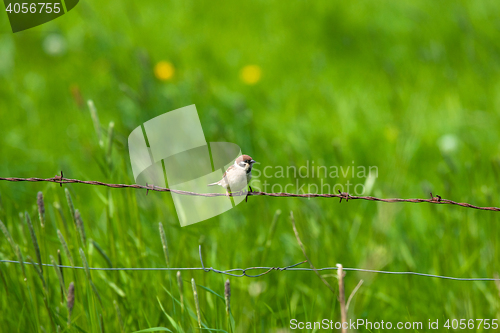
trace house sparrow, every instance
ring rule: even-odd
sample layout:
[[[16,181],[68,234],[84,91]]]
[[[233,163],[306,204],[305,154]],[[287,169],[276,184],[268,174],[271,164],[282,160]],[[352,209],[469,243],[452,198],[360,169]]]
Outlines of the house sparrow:
[[[213,183],[207,185],[209,186],[218,185],[224,187],[226,190],[226,196],[230,197],[229,196],[229,191],[239,191],[245,188],[247,184],[249,184],[252,174],[251,176],[252,167],[255,162],[250,156],[246,155],[242,155],[236,159],[234,164],[229,167],[224,174],[222,179],[220,181]]]

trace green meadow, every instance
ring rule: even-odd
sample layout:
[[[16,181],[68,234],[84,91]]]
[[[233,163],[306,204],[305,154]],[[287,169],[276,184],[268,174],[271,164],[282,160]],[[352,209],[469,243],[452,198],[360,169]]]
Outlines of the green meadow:
[[[207,142],[232,142],[257,161],[252,188],[273,192],[299,192],[346,189],[347,182],[368,195],[384,198],[441,198],[483,206],[500,207],[500,3],[496,1],[420,1],[288,2],[98,1],[81,1],[73,10],[51,22],[20,33],[0,33],[0,177],[53,177],[62,171],[67,178],[125,184],[134,184],[126,140],[133,129],[160,114],[195,103]],[[465,278],[494,277],[500,271],[499,212],[424,203],[390,203],[332,198],[286,198],[254,196],[224,214],[181,228],[170,193],[75,184],[0,181],[0,220],[5,227],[0,236],[0,259],[49,264],[40,270],[37,265],[0,262],[0,332],[133,332],[150,328],[175,332],[292,332],[290,322],[341,321],[337,271],[302,271],[272,271],[260,277],[233,277],[201,270],[172,271],[103,271],[67,268],[56,269],[52,263],[80,267],[200,268],[199,245],[205,266],[221,270],[259,266],[284,267],[306,260],[292,228],[291,211],[307,255],[314,267],[344,267],[394,271],[409,271]],[[447,320],[500,318],[500,290],[493,281],[457,281],[417,276],[347,271],[344,278],[346,299],[363,279],[347,310],[347,319],[377,322],[423,322],[424,328],[409,331],[427,331],[427,322],[439,320],[440,332]],[[45,212],[39,219],[38,192],[42,192]],[[306,178],[292,172],[306,166],[310,173]],[[224,285],[230,280],[229,315]],[[93,118],[86,101],[92,100],[97,112]],[[193,292],[192,280],[196,285],[198,305]],[[3,13],[0,26],[9,24]],[[368,177],[369,166],[378,171]],[[68,297],[73,304],[69,319]],[[163,241],[159,229],[160,221],[164,229]],[[167,263],[163,243],[169,248]]]

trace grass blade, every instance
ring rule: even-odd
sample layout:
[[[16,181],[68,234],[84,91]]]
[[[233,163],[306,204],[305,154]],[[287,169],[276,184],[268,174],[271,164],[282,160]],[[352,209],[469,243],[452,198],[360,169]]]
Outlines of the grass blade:
[[[58,237],[62,245],[64,251],[68,259],[73,267],[74,267],[74,263],[73,258],[70,252],[67,244],[60,230],[57,230]]]
[[[2,221],[0,219],[0,228],[9,242],[14,252],[18,251],[16,249],[17,246],[13,240],[8,230]]]
[[[177,271],[177,282],[179,290],[180,297],[181,311],[184,312],[184,305],[183,288],[183,282],[181,276],[181,272],[179,271]]]
[[[74,290],[75,290],[73,281],[69,284],[67,300],[68,318],[68,327],[71,327],[71,316],[72,310],[74,306],[75,297]]]
[[[54,202],[53,205],[54,207],[58,212],[63,224],[63,226],[67,235],[69,235],[69,231],[68,229],[67,222],[60,204],[58,203],[60,202]]]
[[[37,202],[39,218],[41,226],[43,229],[45,226],[45,208],[44,203],[43,194],[41,191],[37,193]]]
[[[65,286],[63,269],[59,266],[62,266],[63,264],[60,250],[58,248],[57,252],[58,254],[58,258],[59,270],[61,274],[62,282],[63,286]],[[65,297],[65,288],[62,287],[61,294],[61,303],[64,303]]]
[[[45,278],[44,280],[43,274],[38,265],[38,264],[35,263],[30,256],[27,256],[27,259],[31,264],[34,268],[38,275],[41,281],[42,281],[43,288],[47,293],[46,283]]]
[[[5,277],[1,268],[1,265],[0,268],[0,277],[2,280],[7,296],[9,295],[9,291]]]
[[[40,264],[39,268],[42,273],[43,273],[43,269],[41,255],[38,243],[34,229],[29,215],[27,211],[25,213],[26,224],[27,223],[32,241],[32,242],[34,246],[37,259],[39,264]]]
[[[99,120],[97,111],[94,104],[92,100],[88,100],[87,102],[89,109],[96,133],[99,144],[102,148],[103,144],[101,137],[101,128]]]
[[[76,228],[78,228],[76,221],[75,214],[75,210],[72,198],[70,193],[68,189],[66,187],[65,189],[65,193],[67,201],[70,211],[71,216],[73,221]]]
[[[26,272],[24,262],[24,260],[20,249],[19,246],[16,245],[16,252],[18,259],[18,260],[20,263],[20,264],[24,278],[25,283],[27,280]]]
[[[107,157],[108,164],[111,163],[111,156],[113,143],[114,127],[114,122],[110,122],[109,124],[108,131],[108,135],[106,158]]]
[[[63,278],[61,270],[62,269],[58,267],[54,258],[51,254],[50,256],[50,259],[53,266],[55,270],[60,284],[61,290],[62,294],[63,292],[64,297],[66,297],[65,291],[65,287]]]
[[[91,242],[97,250],[102,257],[104,258],[107,263],[109,267],[113,267],[113,266],[110,259],[104,251],[98,244],[98,243],[93,240],[91,240]]]
[[[230,286],[230,281],[228,278],[225,283],[225,289],[224,296],[225,294],[226,311],[227,315],[229,315],[230,307],[230,297],[231,293]]]
[[[84,252],[82,248],[80,248],[79,251],[83,264],[86,275],[88,280],[90,281],[91,279],[90,271],[88,263],[86,259],[85,253]]]
[[[90,269],[84,252],[82,248],[79,249],[80,254],[83,264],[86,274],[88,281],[92,289],[98,300],[102,307],[102,300],[98,291],[91,278]]]
[[[102,315],[103,314],[99,314],[100,324],[101,333],[105,333],[104,323]]]
[[[162,327],[156,327],[152,328],[144,329],[139,331],[135,331],[132,333],[138,333],[155,332],[161,331],[168,332],[172,332],[172,331],[166,328]]]
[[[92,289],[98,300],[102,307],[103,303],[102,305],[102,300],[98,291],[96,287],[92,281],[91,279],[89,282],[92,288]]]
[[[115,300],[113,301],[115,309],[115,310],[117,314],[117,318],[120,329],[121,332],[123,333],[125,331],[124,328],[123,321],[120,309],[117,301]]]
[[[162,244],[166,262],[167,266],[168,268],[169,266],[169,256],[167,242],[166,237],[163,226],[161,222],[159,222],[159,228]]]
[[[194,278],[192,278],[191,283],[192,281],[192,286],[195,303],[196,308],[196,312],[198,321],[199,328],[201,328],[201,314],[200,309],[199,302],[196,285]]]
[[[169,315],[168,314],[165,310],[157,295],[157,300],[159,304],[162,311],[175,329],[176,329],[177,332],[184,332],[181,326],[179,326],[177,322]]]
[[[81,215],[78,209],[76,209],[75,212],[75,217],[78,233],[79,231],[81,241],[83,246],[87,245],[86,244],[86,236],[83,221],[81,217]]]

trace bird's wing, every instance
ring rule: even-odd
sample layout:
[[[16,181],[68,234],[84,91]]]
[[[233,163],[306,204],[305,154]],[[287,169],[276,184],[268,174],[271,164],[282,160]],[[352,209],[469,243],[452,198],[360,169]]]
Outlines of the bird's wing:
[[[222,178],[224,179],[225,178],[227,173],[230,171],[235,169],[236,168],[234,164],[229,167],[228,168],[225,173],[224,173]]]
[[[219,181],[214,183],[208,184],[208,186],[221,185],[221,183],[225,180],[226,176],[227,173],[236,168],[234,164],[230,166],[223,175],[222,179]]]

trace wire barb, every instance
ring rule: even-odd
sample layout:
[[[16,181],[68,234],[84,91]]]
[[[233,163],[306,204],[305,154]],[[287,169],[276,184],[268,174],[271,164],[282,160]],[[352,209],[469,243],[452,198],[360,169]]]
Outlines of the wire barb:
[[[341,192],[339,189],[338,191],[340,199],[339,203],[343,202],[342,201],[342,199],[345,199],[347,203],[350,197],[351,199],[351,196],[346,192]]]
[[[333,193],[329,194],[307,193],[303,194],[293,193],[273,193],[250,191],[241,191],[234,193],[229,193],[229,196],[262,196],[279,197],[322,198],[339,198],[341,202],[342,199],[349,200],[364,200],[391,203],[407,202],[412,203],[421,203],[446,204],[453,205],[480,210],[495,211],[500,211],[499,207],[483,207],[474,205],[467,203],[456,202],[448,199],[443,199],[438,195],[429,199],[423,199],[417,198],[413,199],[393,198],[380,198],[369,196],[355,196],[342,192],[338,194]],[[126,188],[143,189],[161,192],[168,192],[183,195],[210,197],[226,196],[226,193],[198,193],[154,186],[134,184],[111,184],[98,181],[85,181],[76,179],[62,178],[62,171],[60,176],[56,176],[52,178],[39,178],[33,177],[29,178],[9,177],[0,177],[0,180],[15,182],[52,182],[60,184],[76,183],[103,186],[114,188]]]
[[[432,192],[430,193],[431,199],[432,201],[436,203],[437,201],[437,203],[441,203],[442,197],[440,195],[436,195],[436,197],[433,196]]]
[[[60,172],[60,176],[57,175],[54,177],[55,181],[59,183],[61,188],[63,183],[62,181],[64,178],[62,169]]]

